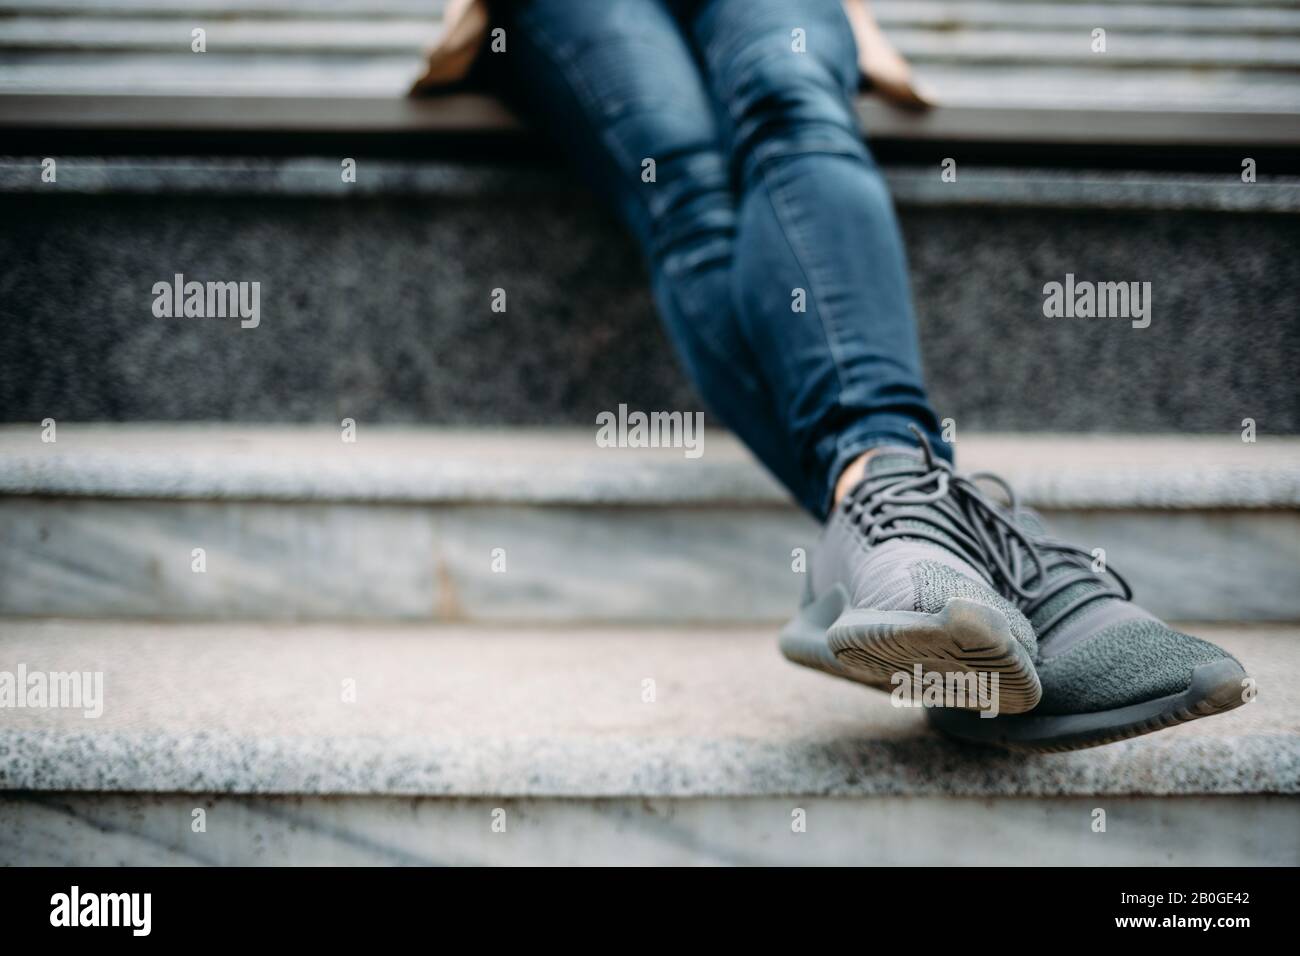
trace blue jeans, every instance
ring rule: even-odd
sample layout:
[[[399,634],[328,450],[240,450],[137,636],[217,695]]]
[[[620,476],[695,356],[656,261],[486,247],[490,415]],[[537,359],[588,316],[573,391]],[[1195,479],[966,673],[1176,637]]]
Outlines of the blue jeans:
[[[885,180],[862,140],[853,105],[858,82],[855,44],[839,0],[522,0],[505,6],[507,84],[524,113],[559,143],[593,187],[612,203],[637,239],[648,262],[656,305],[675,347],[712,413],[735,432],[810,513],[825,518],[840,470],[866,450],[882,444],[916,444],[907,426],[917,424],[943,456],[950,457],[923,385],[904,250]]]

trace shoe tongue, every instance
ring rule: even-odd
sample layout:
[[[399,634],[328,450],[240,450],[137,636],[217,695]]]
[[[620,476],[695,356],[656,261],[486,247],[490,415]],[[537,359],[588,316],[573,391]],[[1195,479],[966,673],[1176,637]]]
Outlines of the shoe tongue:
[[[919,450],[900,446],[883,447],[869,458],[866,465],[866,475],[871,476],[890,471],[895,471],[907,469],[918,469],[923,465],[924,460]]]
[[[912,472],[918,475],[928,471],[925,458],[920,449],[903,446],[888,446],[880,449],[867,461],[865,480],[890,472]],[[900,518],[894,522],[894,528],[901,531],[909,529],[925,532],[917,535],[904,535],[901,540],[923,541],[937,548],[943,547],[932,540],[929,536],[936,536],[948,544],[946,549],[958,557],[964,567],[963,572],[976,579],[984,577],[970,563],[969,558],[953,537],[932,523],[914,518]],[[938,510],[931,505],[912,503],[904,506],[913,511]],[[948,520],[940,514],[941,525]]]
[[[1076,599],[1090,592],[1104,589],[1103,585],[1095,581],[1079,581],[1067,587],[1039,608],[1030,617],[1030,622],[1042,641],[1049,644],[1056,638],[1063,637],[1071,632],[1074,622],[1080,620],[1082,615],[1093,613],[1100,607],[1123,599],[1117,596],[1109,596],[1089,601],[1067,615],[1054,625],[1049,633],[1042,635],[1042,629],[1060,609]],[[1049,580],[1055,575],[1049,573]]]
[[[1030,509],[1021,507],[1014,513],[1013,520],[1022,528],[1029,532],[1031,537],[1042,537],[1046,535],[1046,528],[1037,512]]]
[[[1100,590],[1106,590],[1107,586],[1100,580],[1092,579],[1079,581],[1065,588],[1037,609],[1030,617],[1030,621],[1036,630],[1047,624],[1058,611],[1085,594]],[[1094,600],[1082,605],[1057,623],[1048,637],[1066,633],[1072,624],[1081,614],[1088,613],[1111,601],[1122,600],[1116,596]],[[1040,537],[1045,534],[1044,527],[1036,512],[1021,509],[1016,516],[1017,523],[1031,532],[1031,536]],[[1072,574],[1077,570],[1077,566],[1063,564],[1055,568],[1049,569],[1046,576],[1049,583],[1065,575]],[[1036,578],[1027,582],[1028,587],[1037,588],[1039,584]],[[1044,560],[1050,562],[1054,556],[1050,552],[1043,555]]]

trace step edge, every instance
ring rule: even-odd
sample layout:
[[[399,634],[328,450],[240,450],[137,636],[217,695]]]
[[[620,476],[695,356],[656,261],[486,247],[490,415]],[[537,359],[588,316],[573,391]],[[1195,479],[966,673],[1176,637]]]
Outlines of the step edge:
[[[563,737],[460,740],[440,745],[421,738],[398,739],[365,737],[287,738],[200,734],[74,734],[13,730],[0,732],[0,747],[8,756],[0,791],[65,791],[178,793],[556,797],[891,796],[1008,796],[1300,794],[1300,738],[1282,732],[1120,743],[1085,751],[1025,759],[978,751],[935,738],[808,742],[806,749],[748,739],[696,737],[635,738],[617,741]],[[568,768],[547,779],[547,767],[558,763]],[[140,773],[138,767],[164,768]]]

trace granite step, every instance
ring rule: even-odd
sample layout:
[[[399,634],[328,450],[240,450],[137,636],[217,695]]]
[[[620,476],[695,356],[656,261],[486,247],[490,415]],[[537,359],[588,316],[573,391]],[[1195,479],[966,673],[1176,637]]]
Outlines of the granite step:
[[[771,630],[749,627],[471,628],[466,626],[181,624],[6,619],[0,623],[0,670],[102,672],[102,715],[88,719],[80,709],[12,709],[0,723],[0,862],[71,859],[125,862],[415,862],[542,859],[600,863],[633,851],[664,862],[919,862],[1232,862],[1294,864],[1300,860],[1300,831],[1293,825],[1300,780],[1300,645],[1296,626],[1201,626],[1194,630],[1232,650],[1260,680],[1258,698],[1239,710],[1131,741],[1069,754],[1015,757],[956,744],[932,734],[919,711],[892,707],[886,695],[789,664],[779,656]],[[803,812],[808,842],[793,839],[791,821]],[[1108,815],[1105,834],[1092,831],[1098,807]],[[205,832],[191,829],[197,808],[206,814]]]
[[[648,627],[502,628],[443,625],[283,625],[2,619],[0,625],[1,671],[102,673],[102,714],[88,717],[82,708],[7,708],[0,733],[6,752],[2,785],[9,790],[251,794],[260,793],[544,797],[660,797],[818,795],[1014,796],[1299,794],[1300,778],[1300,628],[1295,625],[1188,625],[1235,654],[1258,681],[1258,699],[1238,710],[1130,741],[1069,754],[1009,756],[951,742],[930,731],[920,710],[894,707],[886,694],[791,664],[779,655],[773,631],[751,627]]]
[[[84,158],[55,151],[0,160],[0,238],[7,340],[0,354],[0,420],[334,422],[343,417],[394,424],[497,425],[586,424],[598,410],[638,401],[647,409],[699,407],[653,311],[642,263],[632,243],[582,185],[548,165],[533,147],[515,147],[516,163],[384,161],[354,151],[373,139],[359,127],[341,152],[288,158],[150,157]],[[1060,168],[1061,155],[1041,157],[1044,168],[981,167],[969,150],[931,142],[909,165],[888,165],[911,265],[923,354],[936,410],[966,430],[1228,433],[1250,416],[1269,434],[1300,433],[1293,372],[1300,363],[1300,261],[1293,252],[1300,183],[1275,162],[1239,146],[1213,173]],[[192,280],[259,282],[259,323],[154,316],[152,289],[179,273]],[[1069,276],[1088,282],[1150,282],[1151,323],[1044,316],[1044,287]],[[324,96],[294,110],[337,123],[338,101]],[[1242,156],[1258,160],[1259,182],[1242,183]],[[358,158],[356,183],[342,181],[343,156]],[[56,183],[41,180],[45,155],[58,158]],[[940,177],[945,157],[959,164],[955,183]],[[491,311],[495,289],[506,292],[506,313]],[[1227,121],[1201,119],[1197,130],[1225,130]],[[363,109],[369,120],[405,103]],[[1136,127],[1149,134],[1161,121],[1143,116]],[[1184,142],[1177,130],[1165,129],[1162,143]],[[252,102],[243,115],[266,118]],[[207,115],[185,104],[188,118]]]
[[[389,620],[517,623],[634,622],[777,622],[788,616],[803,587],[802,556],[814,546],[818,529],[730,436],[705,429],[698,459],[679,449],[600,448],[592,430],[385,428],[361,423],[351,444],[332,428],[57,425],[57,442],[43,443],[38,425],[0,427],[0,614],[24,617],[225,620]],[[1107,562],[1130,578],[1140,601],[1162,617],[1214,621],[1300,621],[1300,439],[1268,437],[1250,445],[1235,437],[1003,435],[971,434],[957,440],[963,469],[998,471],[1067,540],[1105,551]]]

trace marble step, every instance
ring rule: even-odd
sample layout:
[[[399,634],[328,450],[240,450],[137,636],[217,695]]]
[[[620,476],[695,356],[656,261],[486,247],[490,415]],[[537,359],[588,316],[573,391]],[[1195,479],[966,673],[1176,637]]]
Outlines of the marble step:
[[[930,731],[920,710],[894,707],[886,694],[791,664],[779,655],[773,630],[753,627],[588,627],[566,628],[399,625],[170,623],[0,619],[0,671],[93,674],[98,696],[76,708],[10,707],[0,723],[0,785],[7,790],[167,793],[547,797],[871,796],[1300,795],[1300,629],[1295,625],[1200,625],[1189,628],[1233,652],[1258,681],[1258,699],[1235,711],[1130,741],[1070,754],[1011,756],[949,742]]]
[[[1295,838],[1296,798],[1268,795],[1149,797],[1137,796],[1020,798],[885,796],[851,799],[818,796],[651,798],[547,798],[252,795],[0,792],[0,862],[30,866],[321,865],[631,865],[1294,866],[1300,854]],[[1106,831],[1092,829],[1104,810]]]
[[[234,620],[388,620],[515,623],[630,622],[776,622],[788,616],[803,587],[801,552],[814,547],[818,529],[730,436],[706,429],[698,458],[681,449],[600,448],[591,429],[464,429],[371,427],[362,422],[348,444],[338,428],[57,424],[55,443],[45,443],[36,424],[0,427],[0,615],[91,618]],[[1163,617],[1205,621],[1300,621],[1300,439],[1267,437],[1249,444],[1237,437],[970,435],[957,440],[962,468],[1002,473],[1059,535],[1104,555],[1133,584],[1138,600]]]
[[[0,724],[0,864],[543,863],[734,863],[1280,864],[1300,862],[1300,830],[1294,826],[1300,783],[1300,651],[1296,627],[1204,626],[1195,630],[1236,653],[1259,680],[1259,697],[1241,709],[1143,738],[1072,754],[1014,757],[962,746],[931,734],[920,711],[893,708],[886,695],[787,663],[768,628],[470,628],[465,626],[181,624],[0,620],[0,670],[102,673],[102,711],[11,709]]]

